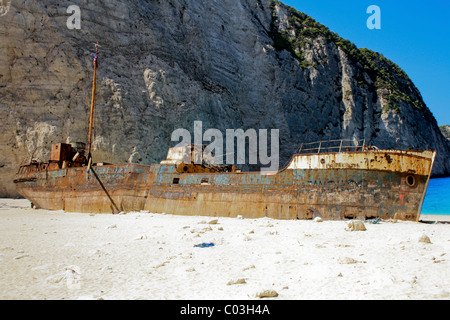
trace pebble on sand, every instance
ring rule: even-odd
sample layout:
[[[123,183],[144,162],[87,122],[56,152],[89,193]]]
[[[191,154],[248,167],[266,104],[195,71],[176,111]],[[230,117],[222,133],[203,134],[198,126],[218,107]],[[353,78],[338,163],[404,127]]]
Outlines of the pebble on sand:
[[[246,283],[246,280],[242,278],[238,279],[232,280],[227,283],[227,285],[231,285],[244,284]]]
[[[258,298],[267,298],[278,297],[278,293],[274,290],[270,289],[268,290],[264,290],[257,293],[256,296]]]
[[[422,234],[419,239],[418,241],[424,243],[430,243],[430,244],[432,243],[430,239],[427,235],[423,234]]]
[[[349,222],[346,229],[348,231],[365,231],[367,230],[364,224],[361,220],[353,220]]]

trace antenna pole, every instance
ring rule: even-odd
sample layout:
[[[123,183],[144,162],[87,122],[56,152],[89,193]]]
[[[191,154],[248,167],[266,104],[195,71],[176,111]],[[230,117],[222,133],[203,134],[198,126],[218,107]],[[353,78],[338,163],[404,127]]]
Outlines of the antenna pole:
[[[92,156],[91,151],[92,143],[93,125],[94,117],[95,99],[96,83],[97,73],[98,63],[99,47],[98,40],[95,46],[96,48],[96,53],[94,59],[94,74],[93,78],[92,95],[91,105],[90,116],[89,135],[88,150],[88,161],[91,162],[92,160]]]

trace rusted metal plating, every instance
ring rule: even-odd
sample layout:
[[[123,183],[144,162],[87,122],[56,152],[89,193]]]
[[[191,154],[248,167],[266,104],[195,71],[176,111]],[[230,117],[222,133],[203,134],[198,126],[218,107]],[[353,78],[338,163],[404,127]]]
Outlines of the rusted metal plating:
[[[187,172],[180,169],[181,159],[170,157],[175,151],[171,149],[167,160],[151,166],[132,164],[93,166],[99,179],[84,167],[70,167],[51,170],[49,164],[34,163],[20,167],[15,181],[18,192],[39,208],[75,212],[111,213],[114,209],[107,194],[111,197],[119,209],[126,212],[146,210],[150,212],[191,215],[235,217],[239,215],[248,218],[270,217],[277,219],[310,219],[317,215],[327,219],[339,219],[361,217],[395,218],[406,220],[418,220],[436,154],[430,151],[367,150],[362,151],[335,152],[294,155],[287,167],[273,174],[261,174],[257,172],[222,172],[210,170]]]

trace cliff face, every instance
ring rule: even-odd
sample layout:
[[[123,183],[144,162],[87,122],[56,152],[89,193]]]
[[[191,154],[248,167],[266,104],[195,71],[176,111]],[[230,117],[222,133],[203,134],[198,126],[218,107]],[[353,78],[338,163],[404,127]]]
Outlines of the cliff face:
[[[91,87],[93,43],[99,40],[101,47],[94,134],[94,157],[95,161],[153,163],[163,159],[171,143],[171,134],[175,129],[184,128],[192,131],[196,120],[203,120],[203,128],[232,129],[280,129],[280,166],[284,164],[303,142],[341,138],[361,139],[380,148],[413,149],[433,148],[439,151],[434,175],[450,174],[450,148],[415,86],[397,66],[380,55],[368,50],[360,50],[308,17],[280,3],[267,0],[225,0],[217,1],[183,0],[89,1],[85,0],[59,1],[12,0],[8,13],[0,17],[0,114],[3,124],[0,128],[0,196],[16,196],[12,179],[18,165],[31,159],[44,160],[48,158],[51,144],[58,142],[87,141]],[[66,27],[69,5],[78,5],[81,10],[81,30],[71,30]]]

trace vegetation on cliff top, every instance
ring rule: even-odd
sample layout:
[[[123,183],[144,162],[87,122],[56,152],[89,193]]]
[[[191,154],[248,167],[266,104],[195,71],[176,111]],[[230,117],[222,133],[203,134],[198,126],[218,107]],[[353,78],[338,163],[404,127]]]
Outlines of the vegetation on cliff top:
[[[353,43],[341,37],[336,33],[332,31],[309,16],[276,0],[272,0],[270,7],[272,11],[272,20],[269,35],[272,39],[274,48],[278,51],[287,50],[292,56],[298,60],[301,68],[305,69],[309,67],[317,67],[315,63],[308,62],[304,57],[303,52],[308,46],[312,44],[312,40],[322,37],[327,41],[335,44],[344,51],[348,59],[353,62],[356,67],[356,79],[359,87],[367,87],[372,90],[383,89],[384,92],[382,96],[387,103],[386,109],[391,109],[399,112],[400,101],[412,106],[426,113],[429,113],[420,93],[408,76],[397,64],[386,58],[381,54],[365,48],[360,49]],[[288,25],[285,30],[280,30],[280,22],[277,13],[277,5],[286,9],[290,12],[287,18]],[[364,78],[364,73],[370,77],[371,81],[369,82]]]

